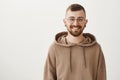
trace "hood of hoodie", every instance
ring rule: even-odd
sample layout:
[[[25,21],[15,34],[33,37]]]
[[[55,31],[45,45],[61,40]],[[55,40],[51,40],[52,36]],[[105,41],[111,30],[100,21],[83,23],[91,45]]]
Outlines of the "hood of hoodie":
[[[68,33],[69,32],[61,32],[57,34],[56,33],[55,40],[55,44],[62,46],[68,47],[77,45],[85,47],[86,46],[90,46],[95,44],[96,43],[96,39],[95,36],[89,33],[83,33],[84,39],[81,43],[75,44],[68,44],[67,39],[66,41],[66,37]]]

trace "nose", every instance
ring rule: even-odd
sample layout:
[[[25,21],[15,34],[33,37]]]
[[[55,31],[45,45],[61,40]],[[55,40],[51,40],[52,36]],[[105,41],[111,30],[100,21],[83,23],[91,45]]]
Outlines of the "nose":
[[[75,24],[75,26],[79,24],[77,19],[75,19],[73,23],[74,26]]]

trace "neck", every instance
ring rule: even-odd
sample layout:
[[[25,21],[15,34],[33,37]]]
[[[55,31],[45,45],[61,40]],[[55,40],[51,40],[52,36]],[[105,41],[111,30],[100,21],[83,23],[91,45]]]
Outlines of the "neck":
[[[77,44],[78,43],[82,42],[84,38],[83,34],[79,35],[81,36],[75,37],[70,34],[68,34],[66,38],[68,42]]]

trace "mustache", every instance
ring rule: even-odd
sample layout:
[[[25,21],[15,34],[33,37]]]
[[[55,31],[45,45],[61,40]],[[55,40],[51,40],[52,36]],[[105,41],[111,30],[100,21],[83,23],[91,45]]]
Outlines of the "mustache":
[[[79,25],[76,26],[74,25],[70,25],[70,28],[74,28],[74,27],[79,29],[83,27]]]

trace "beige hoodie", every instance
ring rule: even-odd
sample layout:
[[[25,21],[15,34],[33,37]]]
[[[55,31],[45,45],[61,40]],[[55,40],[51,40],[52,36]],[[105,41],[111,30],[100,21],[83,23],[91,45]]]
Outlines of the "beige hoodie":
[[[89,33],[85,33],[83,34],[85,38],[84,41],[78,44],[70,44],[70,43],[66,41],[67,32],[61,32],[56,35],[54,43],[50,46],[50,48],[48,52],[48,56],[45,64],[44,71],[44,80],[106,80],[106,71],[104,55],[103,54],[100,46],[96,41],[95,37],[93,35]]]

